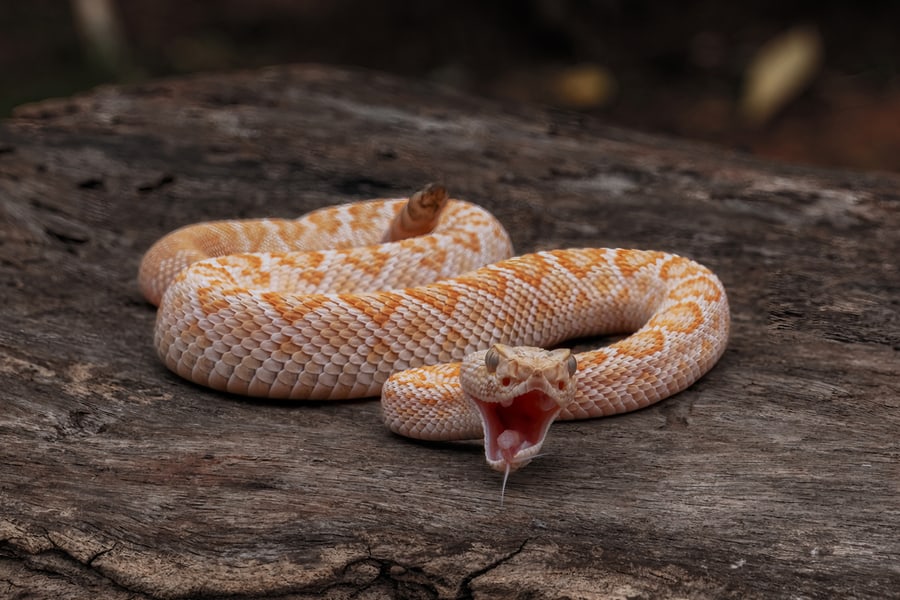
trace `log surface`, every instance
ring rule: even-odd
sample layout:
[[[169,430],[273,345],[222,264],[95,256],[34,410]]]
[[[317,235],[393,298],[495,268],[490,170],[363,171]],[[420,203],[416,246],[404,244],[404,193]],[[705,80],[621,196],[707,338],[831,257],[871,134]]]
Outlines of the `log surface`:
[[[537,108],[504,106],[377,74],[302,66],[103,88],[86,95],[24,106],[0,130],[0,598],[650,598],[880,598],[900,591],[900,272],[900,181],[896,176],[815,170],[767,163],[705,146],[609,128],[587,118]],[[418,444],[387,433],[375,401],[297,404],[241,399],[197,387],[164,370],[151,345],[154,309],[140,298],[135,279],[141,254],[161,235],[181,225],[210,219],[297,215],[319,206],[365,198],[404,196],[431,181],[444,182],[455,196],[485,205],[509,227],[519,252],[567,246],[625,246],[685,254],[712,268],[727,286],[733,313],[732,340],[722,361],[692,388],[651,408],[609,419],[555,424],[542,458],[511,478],[501,509],[499,476],[485,466],[479,443]]]

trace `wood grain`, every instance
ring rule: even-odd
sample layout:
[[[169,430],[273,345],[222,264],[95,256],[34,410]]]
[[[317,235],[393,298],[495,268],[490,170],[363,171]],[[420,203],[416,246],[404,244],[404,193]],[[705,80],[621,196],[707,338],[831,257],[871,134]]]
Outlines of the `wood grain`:
[[[0,598],[503,598],[683,597],[688,598],[885,597],[900,590],[900,341],[898,252],[900,248],[900,180],[896,176],[815,170],[767,163],[714,148],[608,128],[583,117],[521,106],[504,106],[377,74],[306,66],[161,81],[24,106],[0,130]],[[729,291],[733,314],[732,343],[719,365],[691,389],[652,408],[616,418],[554,425],[541,459],[511,478],[503,508],[499,506],[500,478],[485,466],[479,445],[414,443],[391,435],[380,425],[377,402],[290,404],[250,401],[195,387],[164,370],[151,347],[154,310],[139,297],[135,277],[140,256],[158,236],[186,223],[217,218],[296,215],[321,205],[363,198],[405,195],[431,180],[445,183],[455,195],[487,206],[508,226],[519,251],[576,246],[617,246],[656,249],[688,255],[716,271]]]

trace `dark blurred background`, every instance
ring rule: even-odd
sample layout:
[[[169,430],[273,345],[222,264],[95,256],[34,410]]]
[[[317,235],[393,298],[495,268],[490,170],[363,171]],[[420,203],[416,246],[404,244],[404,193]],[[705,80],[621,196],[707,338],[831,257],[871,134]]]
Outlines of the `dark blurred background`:
[[[132,82],[176,74],[308,61],[370,68],[427,80],[510,102],[536,102],[591,114],[611,124],[708,141],[787,161],[861,169],[900,171],[900,1],[764,1],[738,4],[708,0],[673,2],[630,0],[420,0],[416,1],[312,0],[0,0],[0,116],[8,116],[18,104],[55,96],[66,96],[108,82]]]

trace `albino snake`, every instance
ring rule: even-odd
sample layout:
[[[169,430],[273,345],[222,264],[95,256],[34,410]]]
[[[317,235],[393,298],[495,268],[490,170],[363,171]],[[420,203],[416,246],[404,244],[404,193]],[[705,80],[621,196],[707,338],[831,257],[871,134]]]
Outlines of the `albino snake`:
[[[664,252],[597,248],[548,251],[514,257],[508,235],[492,215],[469,203],[447,199],[443,188],[429,187],[415,195],[407,210],[405,200],[377,200],[321,209],[296,220],[221,221],[188,226],[163,237],[145,255],[138,275],[143,294],[159,307],[154,338],[159,355],[168,368],[191,381],[222,391],[261,397],[301,399],[344,399],[382,395],[384,421],[393,432],[432,441],[484,437],[486,458],[491,467],[509,472],[527,464],[539,451],[552,420],[604,416],[641,408],[687,388],[714,365],[724,351],[730,327],[726,294],[716,275],[694,261]],[[535,346],[555,346],[568,338],[621,333],[632,334],[606,347],[572,356],[567,350],[543,351]]]

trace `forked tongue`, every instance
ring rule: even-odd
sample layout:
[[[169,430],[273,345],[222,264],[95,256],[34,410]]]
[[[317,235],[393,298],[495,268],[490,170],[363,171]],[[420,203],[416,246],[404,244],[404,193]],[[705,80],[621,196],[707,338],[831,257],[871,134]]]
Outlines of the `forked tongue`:
[[[502,509],[504,502],[505,494],[505,490],[511,469],[509,461],[508,463],[507,461],[505,469],[502,483],[500,501],[500,506]]]
[[[514,430],[506,429],[497,437],[497,445],[506,464],[501,490],[500,505],[502,508],[504,501],[506,484],[511,470],[512,459],[515,455],[517,450],[525,440],[521,433]]]

